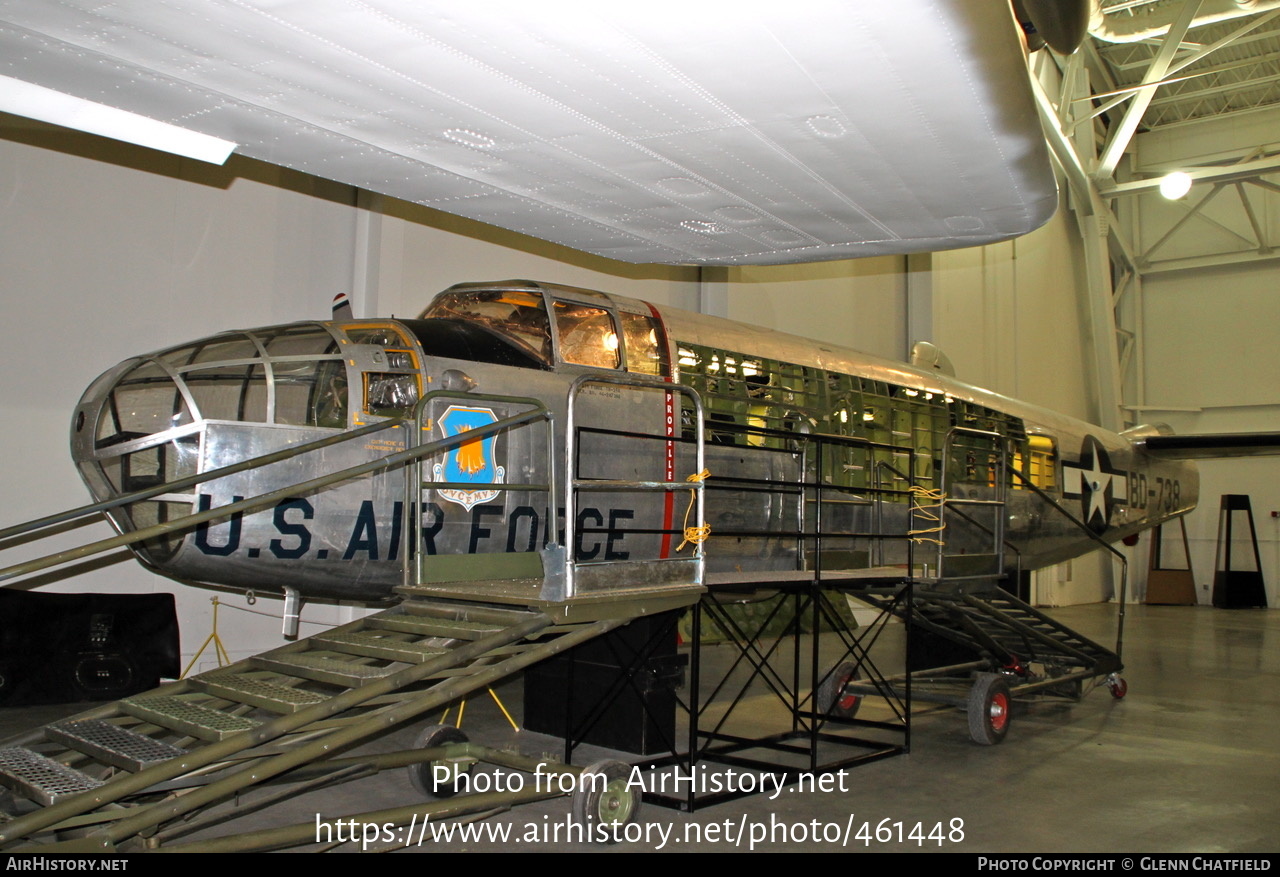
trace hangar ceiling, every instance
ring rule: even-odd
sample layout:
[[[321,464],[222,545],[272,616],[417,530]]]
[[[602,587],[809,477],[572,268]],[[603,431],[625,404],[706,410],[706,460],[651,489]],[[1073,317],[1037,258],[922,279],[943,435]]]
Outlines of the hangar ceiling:
[[[1077,55],[1062,63],[1068,78],[1075,67],[1086,70],[1091,91],[1073,93],[1064,116],[1069,131],[1092,124],[1097,154],[1090,171],[1104,198],[1136,196],[1144,229],[1125,254],[1133,270],[1144,275],[1276,258],[1280,240],[1280,127],[1248,145],[1239,145],[1237,132],[1262,115],[1280,110],[1280,4],[1272,0],[1104,0],[1095,12],[1092,35]],[[1146,156],[1140,148],[1131,164],[1121,159],[1137,134],[1196,137],[1199,142],[1230,144],[1174,159]],[[1156,180],[1171,171],[1187,172],[1195,182],[1188,196],[1171,203],[1156,195]]]
[[[1194,26],[1181,41],[1172,66],[1180,68],[1170,73],[1142,116],[1144,131],[1198,119],[1222,118],[1280,104],[1280,9]],[[1139,86],[1158,52],[1162,39],[1154,36],[1130,42],[1110,42],[1094,38],[1086,50],[1093,56],[1096,69],[1112,90]],[[1104,12],[1113,19],[1139,22],[1171,4],[1166,0],[1109,0],[1103,3]],[[1250,8],[1241,3],[1242,12]]]

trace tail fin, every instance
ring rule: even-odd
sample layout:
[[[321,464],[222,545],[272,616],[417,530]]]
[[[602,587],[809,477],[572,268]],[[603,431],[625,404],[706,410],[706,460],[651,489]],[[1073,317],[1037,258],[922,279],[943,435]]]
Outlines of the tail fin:
[[[341,293],[334,297],[332,307],[332,315],[331,319],[335,321],[344,321],[353,320],[354,316],[349,297],[346,293]]]

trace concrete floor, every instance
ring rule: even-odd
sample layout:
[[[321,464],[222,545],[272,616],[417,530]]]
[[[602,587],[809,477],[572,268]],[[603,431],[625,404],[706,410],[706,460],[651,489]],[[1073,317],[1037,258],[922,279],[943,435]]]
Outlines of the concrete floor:
[[[405,852],[466,851],[653,851],[665,842],[662,851],[820,851],[841,849],[841,841],[812,840],[815,829],[835,836],[851,830],[847,849],[971,852],[1280,852],[1280,734],[1280,611],[1138,606],[1129,610],[1124,654],[1130,694],[1120,702],[1099,687],[1077,702],[1016,703],[1009,737],[1000,746],[982,747],[969,742],[963,713],[917,705],[911,753],[857,767],[844,776],[845,791],[783,791],[774,797],[754,796],[686,813],[645,804],[640,816],[649,839],[607,846],[543,840],[570,812],[567,797],[528,805],[472,824],[479,838],[415,841]],[[401,769],[301,797],[231,825],[245,831],[264,825],[314,821],[317,811],[330,817],[413,803],[420,799]],[[473,698],[462,725],[473,741],[535,754],[560,752],[556,738],[512,730],[487,698]],[[1091,604],[1052,611],[1058,619],[1102,643],[1114,642],[1115,606]],[[0,737],[49,720],[59,709],[0,709]],[[768,727],[770,697],[753,694],[743,715]],[[418,731],[407,727],[372,745],[381,751],[408,747]],[[639,757],[582,747],[574,761],[583,764],[604,756],[633,761]],[[865,843],[855,837],[865,822],[873,835],[882,822],[892,841]],[[508,684],[499,691],[519,716],[520,686]],[[897,839],[898,822],[905,836],[919,823],[929,840]],[[751,845],[751,831],[764,838]],[[370,847],[388,846],[381,837]],[[521,840],[532,831],[539,840]],[[861,715],[875,714],[870,703]]]

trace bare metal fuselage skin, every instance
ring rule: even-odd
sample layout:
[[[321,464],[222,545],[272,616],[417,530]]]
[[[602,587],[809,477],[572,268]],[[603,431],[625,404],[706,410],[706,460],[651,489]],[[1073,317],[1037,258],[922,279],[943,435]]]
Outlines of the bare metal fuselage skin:
[[[429,402],[421,427],[408,424],[115,511],[112,522],[125,531],[223,505],[386,456],[416,441],[447,439],[527,409],[527,404],[468,399],[499,395],[539,400],[551,420],[457,445],[425,461],[425,480],[454,487],[406,491],[406,469],[396,468],[150,542],[137,551],[144,562],[176,578],[231,587],[365,601],[387,600],[402,579],[406,552],[420,552],[429,570],[434,558],[530,553],[562,539],[565,514],[574,516],[573,556],[583,563],[673,557],[687,524],[685,492],[584,491],[569,503],[520,486],[562,482],[568,465],[579,478],[675,481],[692,474],[689,409],[677,392],[601,384],[584,387],[576,403],[574,460],[564,460],[570,384],[582,374],[635,376],[693,387],[706,405],[706,521],[713,535],[705,545],[707,570],[752,572],[904,564],[909,539],[879,541],[875,534],[919,529],[907,486],[975,499],[974,516],[998,508],[987,524],[950,520],[943,539],[948,555],[983,555],[997,530],[1011,549],[1000,562],[1029,569],[1069,559],[1098,546],[1044,496],[1049,496],[1107,542],[1120,539],[1194,508],[1198,482],[1192,465],[1148,458],[1132,434],[1117,434],[919,369],[763,329],[583,290],[519,281],[458,286],[443,294],[422,319],[308,323],[221,335],[119,364],[86,390],[72,422],[72,453],[91,492],[100,500],[408,414],[423,395],[450,390]],[[928,562],[935,543],[915,542],[915,560]]]

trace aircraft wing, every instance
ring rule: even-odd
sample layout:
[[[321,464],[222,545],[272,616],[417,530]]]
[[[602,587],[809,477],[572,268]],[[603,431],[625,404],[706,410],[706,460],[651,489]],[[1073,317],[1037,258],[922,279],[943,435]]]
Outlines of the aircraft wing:
[[[1154,457],[1169,459],[1215,459],[1227,457],[1280,455],[1280,433],[1274,432],[1190,435],[1151,435],[1134,443],[1145,449],[1148,454]]]
[[[987,0],[897,0],[879,3],[818,0],[722,3],[665,0],[612,4],[495,0],[472,4],[394,0],[0,0],[0,75],[234,142],[241,154],[625,261],[710,264],[799,262],[969,246],[1021,235],[1046,221],[1056,207],[1056,189],[1029,86],[1021,41],[1007,2]]]

